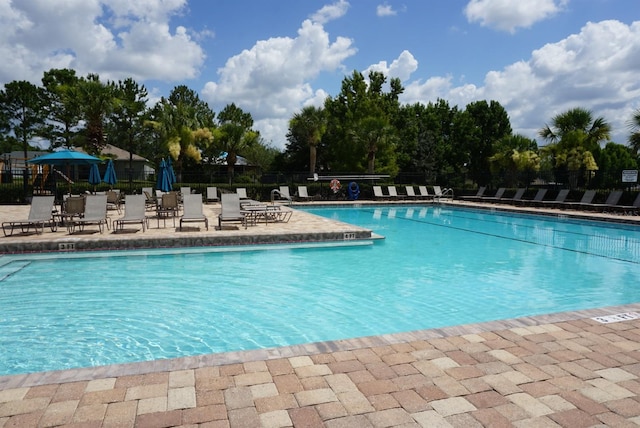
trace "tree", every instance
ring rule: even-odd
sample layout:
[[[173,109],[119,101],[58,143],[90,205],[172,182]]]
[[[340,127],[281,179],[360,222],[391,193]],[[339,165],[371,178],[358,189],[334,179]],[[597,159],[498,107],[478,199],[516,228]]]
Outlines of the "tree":
[[[629,142],[636,158],[640,153],[640,108],[634,112],[631,120],[629,122],[629,128],[631,132],[629,138]]]
[[[488,184],[490,180],[490,173],[489,160],[493,154],[493,147],[495,143],[506,136],[510,135],[512,131],[508,115],[505,109],[496,101],[487,102],[483,100],[471,103],[466,106],[465,113],[470,121],[471,125],[470,134],[464,136],[457,142],[466,148],[468,159],[467,166],[470,178],[479,184],[484,185]]]
[[[539,135],[550,143],[541,150],[542,155],[549,158],[556,169],[557,180],[561,182],[563,173],[568,173],[568,183],[573,187],[583,184],[581,180],[591,177],[593,171],[599,169],[594,156],[600,152],[600,143],[610,138],[611,127],[605,119],[600,117],[594,119],[590,111],[580,108],[575,108],[559,114],[552,118],[551,125],[547,125],[539,131]]]
[[[23,181],[25,196],[28,192],[29,174],[29,170],[26,165],[26,161],[28,157],[29,144],[33,139],[41,134],[45,123],[46,113],[44,106],[45,95],[43,89],[38,87],[31,83],[26,81],[13,81],[4,85],[4,89],[0,93],[0,116],[7,130],[14,135],[17,140],[21,142],[25,161],[25,168],[23,174]]]
[[[116,146],[126,148],[129,152],[129,185],[132,189],[133,181],[133,153],[137,152],[137,148],[140,142],[144,137],[147,130],[144,125],[147,109],[146,105],[148,93],[144,85],[141,86],[131,78],[128,78],[123,81],[114,82],[110,83],[114,96],[109,139]]]
[[[489,158],[490,165],[492,174],[504,177],[505,184],[509,186],[518,185],[522,182],[526,186],[528,186],[535,172],[540,170],[540,159],[537,153],[537,145],[535,141],[517,134],[506,136],[496,142],[493,149],[494,155]],[[523,174],[522,181],[520,179]]]
[[[226,159],[228,174],[229,184],[233,184],[235,166],[238,154],[247,148],[257,143],[259,139],[259,133],[251,129],[253,125],[253,119],[250,113],[246,113],[233,103],[226,106],[218,113],[218,126],[215,132],[215,139],[223,150],[227,152]]]
[[[45,108],[47,112],[47,126],[41,136],[49,140],[51,148],[63,147],[70,148],[74,146],[79,132],[79,123],[81,119],[81,103],[77,96],[77,86],[80,80],[76,75],[75,70],[67,69],[52,69],[44,73],[42,80],[43,87],[45,91],[46,99]]]
[[[303,108],[300,113],[295,113],[289,123],[289,132],[287,137],[290,142],[293,139],[305,143],[309,149],[309,161],[308,170],[310,174],[315,173],[316,169],[317,153],[317,149],[326,130],[327,124],[324,109],[313,106],[308,106]]]
[[[83,139],[82,145],[86,152],[95,155],[99,154],[106,145],[105,132],[106,120],[111,113],[113,108],[113,92],[112,87],[101,82],[97,74],[89,74],[86,78],[80,79],[75,89],[75,95],[80,102],[82,117],[85,123],[84,128],[82,131]]]
[[[156,140],[162,147],[162,152],[156,155],[156,161],[158,156],[163,156],[166,152],[175,160],[176,172],[180,182],[185,162],[189,160],[197,162],[201,162],[201,152],[207,150],[213,140],[211,129],[215,126],[213,120],[215,115],[206,102],[202,101],[195,91],[183,85],[179,85],[172,90],[168,98],[162,98],[152,110],[150,120],[146,125],[152,129]]]

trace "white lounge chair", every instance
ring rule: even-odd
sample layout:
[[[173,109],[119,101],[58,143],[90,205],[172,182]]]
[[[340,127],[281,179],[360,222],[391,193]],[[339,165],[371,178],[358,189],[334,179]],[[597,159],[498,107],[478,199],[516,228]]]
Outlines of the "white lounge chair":
[[[427,187],[423,185],[422,185],[418,187],[419,191],[419,196],[424,199],[433,199],[433,195],[429,193]]]
[[[147,223],[146,212],[146,199],[145,195],[127,195],[125,198],[125,212],[123,217],[113,221],[113,228],[114,232],[123,231],[126,224],[141,224],[143,233],[145,231]]]
[[[306,200],[304,201],[311,199],[309,195],[308,196],[308,191],[307,186],[298,186],[297,194],[297,198],[300,200]]]
[[[45,225],[49,225],[52,231],[56,231],[56,226],[52,216],[55,196],[33,196],[28,217],[26,220],[17,220],[5,222],[2,223],[3,232],[5,236],[11,236],[15,228],[19,227],[22,233],[27,233],[32,226],[37,234],[42,233],[44,229]],[[40,228],[40,232],[38,232],[38,228]]]
[[[390,200],[391,199],[399,199],[400,197],[397,192],[396,186],[392,185],[393,186],[387,186],[387,188]]]
[[[218,217],[218,226],[220,230],[222,227],[222,222],[241,222],[247,229],[247,220],[245,214],[241,210],[240,203],[240,199],[237,193],[223,193],[221,196],[221,212]]]
[[[453,190],[449,188],[443,189],[442,190],[440,186],[433,186],[434,192],[434,199],[439,201],[444,198],[448,198],[453,199]]]
[[[385,195],[383,194],[381,186],[373,186],[374,198],[378,199],[382,199],[385,198]]]
[[[206,197],[206,201],[209,202],[218,202],[219,200],[217,189],[217,187],[213,186],[209,186],[211,187],[207,187]]]
[[[287,186],[279,186],[279,193],[281,197],[289,201],[289,203],[292,199],[290,195],[289,187]]]
[[[107,220],[107,195],[87,195],[86,197],[84,217],[67,221],[67,227],[70,234],[75,232],[76,226],[80,231],[84,231],[85,226],[90,225],[97,225],[100,233],[103,233],[105,224],[107,228],[109,228],[109,224]]]
[[[183,222],[204,222],[207,230],[208,230],[208,221],[207,217],[203,213],[203,204],[201,195],[197,194],[184,194],[183,197],[183,215],[180,220],[179,228],[182,230]]]
[[[238,194],[239,199],[249,199],[247,195],[246,188],[237,188],[236,191],[237,196]]]
[[[407,185],[405,188],[406,194],[408,198],[416,198],[417,196],[416,194],[413,186]]]

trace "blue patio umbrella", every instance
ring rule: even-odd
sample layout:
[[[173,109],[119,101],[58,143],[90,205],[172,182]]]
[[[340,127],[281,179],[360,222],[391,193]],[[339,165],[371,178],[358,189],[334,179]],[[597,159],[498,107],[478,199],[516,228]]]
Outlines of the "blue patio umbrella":
[[[103,180],[103,181],[111,186],[115,185],[117,182],[117,177],[115,171],[114,165],[112,160],[109,160],[105,173]]]
[[[92,164],[90,169],[88,181],[90,185],[93,185],[94,189],[94,193],[97,185],[100,184],[101,180],[100,173],[99,174],[98,164],[93,163],[95,164]]]
[[[170,178],[168,169],[167,164],[163,158],[160,164],[157,176],[156,189],[164,192],[168,192],[172,190],[172,183],[170,182]]]
[[[71,193],[71,186],[73,182],[70,177],[70,169],[71,165],[91,165],[101,163],[101,159],[88,154],[71,150],[63,150],[50,153],[32,159],[27,161],[28,164],[40,165],[66,166],[67,169],[65,178],[69,185],[69,193]]]
[[[173,184],[177,182],[177,179],[173,168],[172,159],[171,157],[168,157],[167,166],[169,177],[171,184]]]

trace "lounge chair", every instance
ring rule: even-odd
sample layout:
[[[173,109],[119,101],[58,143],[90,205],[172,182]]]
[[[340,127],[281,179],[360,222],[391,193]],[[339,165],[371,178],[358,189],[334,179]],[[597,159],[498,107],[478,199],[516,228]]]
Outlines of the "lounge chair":
[[[121,211],[121,195],[119,191],[110,190],[106,192],[107,200],[107,209],[115,209],[119,214]]]
[[[223,193],[221,196],[221,212],[218,217],[218,225],[219,229],[222,229],[222,222],[241,222],[247,229],[247,220],[245,214],[241,211],[240,204],[240,199],[238,193]]]
[[[526,189],[524,188],[517,188],[516,192],[512,198],[501,198],[496,202],[505,203],[510,203],[514,204],[521,200],[523,195],[524,195]]]
[[[237,196],[238,194],[239,199],[249,199],[249,197],[247,195],[246,188],[237,188],[236,191]]]
[[[443,189],[442,190],[440,186],[433,186],[434,194],[434,199],[439,201],[443,198],[449,198],[453,201],[453,190],[450,188]]]
[[[429,194],[427,187],[423,185],[422,185],[418,187],[419,191],[419,196],[424,199],[433,199],[433,197],[434,195]]]
[[[586,208],[587,204],[591,204],[596,194],[596,190],[588,190],[584,192],[584,194],[579,202],[564,202],[562,205],[563,208],[572,209],[581,209]]]
[[[197,194],[184,194],[183,197],[183,215],[180,220],[179,228],[182,230],[183,222],[204,222],[207,230],[208,230],[208,221],[207,217],[203,213],[203,204],[201,195]]]
[[[390,200],[391,199],[399,199],[400,197],[397,192],[396,186],[388,186],[387,188]]]
[[[383,199],[386,197],[383,193],[381,186],[373,186],[374,198],[379,199]]]
[[[479,187],[476,194],[475,195],[465,196],[461,196],[460,198],[464,200],[477,200],[482,198],[486,190],[486,186],[483,186]]]
[[[501,187],[496,192],[494,196],[490,197],[483,196],[480,200],[486,202],[496,202],[500,200],[503,196],[507,188]]]
[[[638,193],[632,205],[617,205],[611,208],[615,210],[616,211],[620,211],[627,215],[632,215],[637,214],[640,209],[640,193]]]
[[[114,232],[123,231],[126,224],[141,224],[143,233],[145,231],[147,223],[146,212],[146,197],[143,195],[127,195],[125,198],[125,209],[124,216],[121,218],[113,221],[113,228]]]
[[[109,224],[107,220],[107,195],[87,195],[86,197],[84,217],[71,220],[66,222],[69,234],[74,234],[76,227],[81,231],[84,231],[85,226],[90,225],[97,225],[100,233],[103,233],[105,224],[107,228],[109,228]]]
[[[206,201],[209,202],[218,202],[219,200],[217,189],[217,187],[207,187],[206,196]]]
[[[297,195],[297,199],[300,200],[306,200],[304,201],[311,199],[309,195],[308,196],[308,191],[307,186],[298,186]]]
[[[155,209],[157,205],[157,200],[156,198],[152,196],[152,192],[145,190],[143,190],[143,194],[145,197],[145,207],[148,209]]]
[[[562,206],[562,205],[565,201],[568,195],[570,190],[568,189],[561,189],[554,200],[548,201],[543,200],[539,202],[535,202],[531,204],[534,205],[549,207],[555,207]]]
[[[544,188],[540,188],[536,193],[533,199],[521,199],[517,201],[516,200],[516,204],[523,205],[535,204],[541,202],[546,194],[548,190],[548,189]]]
[[[292,201],[292,200],[288,186],[279,186],[279,190],[278,191],[281,198],[285,199],[290,202]]]
[[[57,228],[52,216],[55,197],[53,196],[34,196],[31,203],[28,218],[25,220],[15,220],[2,223],[3,232],[5,236],[11,236],[13,233],[15,228],[20,228],[22,233],[27,233],[32,226],[37,234],[42,233],[46,224],[50,227],[52,232],[56,231]],[[38,232],[38,228],[40,228],[40,232]]]
[[[189,187],[180,187],[180,195],[183,196],[191,193],[191,188]]]
[[[586,204],[583,208],[591,209],[599,211],[606,211],[604,210],[615,208],[619,202],[622,196],[623,192],[622,190],[613,190],[608,196],[604,204]]]
[[[409,198],[413,198],[413,199],[417,198],[417,195],[415,193],[414,187],[409,185],[408,184],[405,188],[406,196]]]

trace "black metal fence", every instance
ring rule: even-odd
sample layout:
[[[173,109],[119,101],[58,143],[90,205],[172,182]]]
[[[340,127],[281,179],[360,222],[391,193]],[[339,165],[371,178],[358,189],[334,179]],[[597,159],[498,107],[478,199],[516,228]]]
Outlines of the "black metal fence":
[[[523,187],[534,190],[540,187],[554,189],[567,188],[579,191],[586,189],[600,189],[604,191],[612,189],[636,190],[637,183],[623,182],[622,171],[606,171],[600,170],[589,173],[581,172],[551,172],[508,174],[485,176],[474,182],[464,173],[441,174],[431,180],[419,172],[404,172],[392,179],[375,179],[357,180],[361,200],[373,198],[372,186],[393,184],[401,186],[408,185],[436,185],[453,188],[456,195],[475,193],[478,185],[485,185],[490,188],[507,187],[512,189]],[[269,200],[272,190],[284,186],[289,186],[291,194],[295,194],[298,186],[302,185],[307,186],[309,194],[319,199],[327,200],[346,199],[349,182],[341,183],[341,188],[337,193],[331,189],[328,181],[314,181],[307,172],[290,173],[268,172],[260,174],[249,172],[236,175],[231,184],[226,174],[206,175],[182,172],[180,176],[181,180],[173,186],[177,190],[183,186],[189,186],[195,192],[204,194],[208,186],[215,186],[222,191],[233,191],[238,187],[245,187],[250,197],[260,200]],[[50,174],[46,179],[33,173],[31,168],[26,170],[3,170],[0,174],[0,204],[26,203],[33,194],[53,194],[60,198],[66,193],[78,194],[87,192],[108,190],[109,186],[105,182],[93,187],[88,182],[88,171],[80,171],[75,175],[76,179],[71,184],[60,174]],[[155,177],[151,175],[122,177],[114,187],[128,194],[141,193],[143,187],[155,187]],[[330,172],[323,175],[330,176]],[[334,174],[344,175],[349,173]]]

